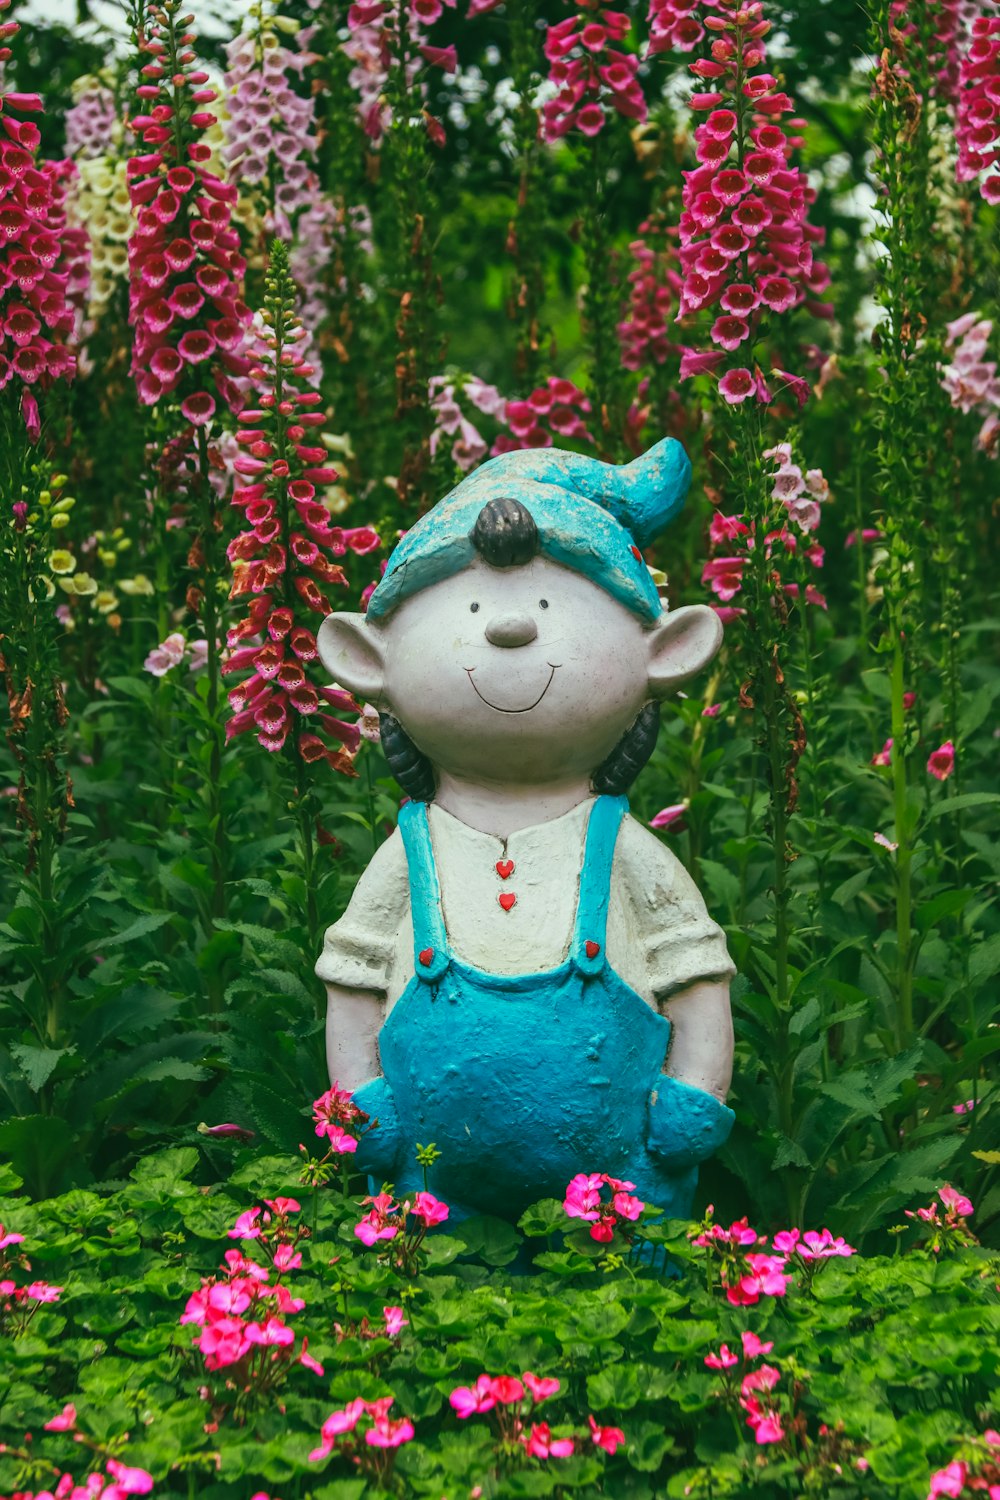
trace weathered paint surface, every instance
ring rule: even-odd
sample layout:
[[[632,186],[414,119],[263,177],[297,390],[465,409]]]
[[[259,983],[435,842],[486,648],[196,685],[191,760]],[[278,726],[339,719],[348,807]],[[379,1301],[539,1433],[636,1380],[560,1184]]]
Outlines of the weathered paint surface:
[[[545,555],[594,581],[642,619],[653,621],[663,607],[638,547],[648,544],[682,509],[690,480],[690,463],[680,443],[668,437],[627,465],[613,466],[588,457],[559,450],[523,450],[499,456],[485,463],[414,524],[394,550],[384,576],[368,604],[368,618],[379,621],[409,596],[455,574],[475,559],[470,535],[480,511],[490,499],[512,495],[529,506]]]
[[[399,818],[409,866],[415,957],[415,976],[391,1013],[378,1039],[384,1076],[362,1087],[355,1098],[381,1122],[364,1143],[358,1163],[405,1194],[423,1187],[423,1175],[415,1162],[415,1143],[432,1141],[442,1155],[429,1174],[429,1186],[460,1214],[486,1211],[516,1218],[531,1201],[561,1194],[576,1172],[602,1171],[633,1182],[639,1195],[679,1217],[689,1213],[697,1175],[695,1163],[711,1153],[729,1135],[733,1113],[709,1094],[661,1074],[671,1024],[622,981],[606,959],[606,930],[614,849],[627,799],[600,797],[591,808],[571,951],[564,964],[540,973],[497,977],[458,959],[449,946],[424,803],[408,803]]]

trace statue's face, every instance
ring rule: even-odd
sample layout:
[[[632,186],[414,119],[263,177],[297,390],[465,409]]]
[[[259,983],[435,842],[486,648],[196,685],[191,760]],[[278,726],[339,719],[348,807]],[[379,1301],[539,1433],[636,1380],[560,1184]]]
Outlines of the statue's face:
[[[391,709],[420,748],[442,771],[496,781],[561,780],[592,772],[616,744],[649,697],[649,633],[640,620],[596,584],[540,555],[524,566],[498,569],[478,560],[458,574],[410,597],[378,631],[384,641],[384,690],[378,706]]]

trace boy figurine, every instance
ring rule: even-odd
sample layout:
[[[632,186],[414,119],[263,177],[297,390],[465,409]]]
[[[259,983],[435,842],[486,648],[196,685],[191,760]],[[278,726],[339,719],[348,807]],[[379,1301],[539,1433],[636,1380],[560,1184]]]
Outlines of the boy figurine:
[[[378,1125],[362,1139],[356,1164],[404,1197],[424,1187],[415,1145],[433,1143],[440,1155],[428,1174],[430,1189],[450,1203],[453,1217],[484,1211],[515,1219],[532,1200],[562,1195],[577,1172],[604,1172],[633,1183],[638,1196],[675,1216],[689,1215],[699,1164],[728,1138],[734,1116],[724,1103],[731,1077],[733,1042],[728,986],[733,970],[723,935],[679,861],[629,813],[625,792],[655,747],[659,700],[714,657],[723,633],[717,616],[707,605],[666,610],[640,553],[682,507],[691,471],[683,448],[670,438],[621,468],[558,449],[507,452],[483,465],[412,526],[397,546],[364,615],[330,614],[318,634],[320,658],[336,680],[380,709],[382,748],[409,801],[400,809],[399,826],[369,864],[343,917],[328,930],[317,972],[328,988],[327,1054],[331,1073]]]

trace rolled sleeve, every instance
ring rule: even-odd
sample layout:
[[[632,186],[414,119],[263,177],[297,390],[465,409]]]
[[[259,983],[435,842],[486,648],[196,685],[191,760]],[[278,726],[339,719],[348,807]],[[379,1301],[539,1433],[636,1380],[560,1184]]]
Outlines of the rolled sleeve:
[[[327,930],[322,953],[314,971],[324,983],[352,990],[367,990],[383,994],[387,991],[389,971],[395,952],[398,933],[408,911],[409,895],[406,862],[400,835],[396,830],[379,849],[363,874],[342,917]]]

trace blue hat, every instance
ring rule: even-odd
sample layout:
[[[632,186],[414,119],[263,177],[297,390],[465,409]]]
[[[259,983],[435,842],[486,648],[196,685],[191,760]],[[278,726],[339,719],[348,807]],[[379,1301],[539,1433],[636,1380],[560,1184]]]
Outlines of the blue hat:
[[[480,466],[410,528],[392,552],[382,579],[370,598],[367,613],[371,620],[383,619],[406,598],[461,571],[477,558],[471,535],[480,512],[491,499],[514,498],[527,507],[536,525],[541,551],[556,562],[586,576],[643,619],[653,622],[662,612],[661,600],[638,548],[647,546],[681,511],[690,481],[691,464],[681,444],[668,437],[628,464],[619,466],[558,449],[527,449],[502,454]]]

